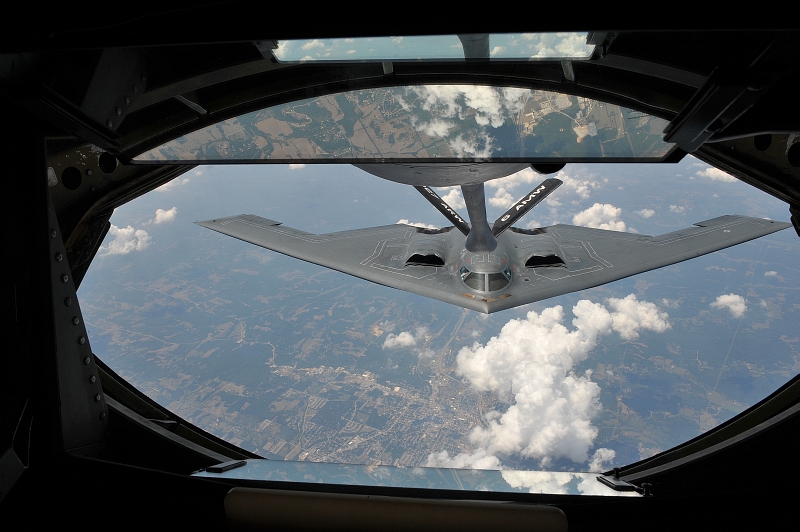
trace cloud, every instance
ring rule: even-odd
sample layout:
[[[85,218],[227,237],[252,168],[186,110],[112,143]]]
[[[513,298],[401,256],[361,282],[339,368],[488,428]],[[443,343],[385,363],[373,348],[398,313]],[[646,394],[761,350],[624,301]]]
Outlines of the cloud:
[[[665,298],[661,300],[662,307],[663,306],[664,306],[668,308],[679,308],[681,303],[681,300],[673,300]]]
[[[732,182],[739,181],[735,177],[717,168],[712,167],[696,172],[696,176],[705,177],[715,181]]]
[[[307,42],[300,47],[304,50],[309,50],[319,48],[325,48],[326,46],[325,44],[317,39]]]
[[[638,300],[633,293],[622,299],[611,298],[607,300],[609,305],[616,311],[612,313],[612,327],[624,340],[634,340],[639,337],[638,329],[646,329],[661,333],[672,327],[668,321],[668,314],[659,310],[657,306],[653,303]]]
[[[459,186],[453,186],[451,187],[437,187],[436,191],[448,205],[455,209],[462,209],[466,207],[462,192]]]
[[[161,209],[157,209],[155,218],[151,223],[157,224],[168,223],[174,221],[177,213],[177,207],[173,207],[168,210]]]
[[[634,211],[634,213],[646,219],[652,217],[655,213],[655,211],[651,209],[646,209],[646,208],[638,211]]]
[[[626,227],[625,223],[617,218],[622,214],[622,209],[609,204],[605,204],[595,203],[592,207],[580,212],[573,217],[573,224],[580,226],[617,231],[625,231]]]
[[[769,277],[773,277],[778,275],[776,271],[768,271],[764,273],[764,276]]]
[[[155,189],[157,191],[161,192],[165,192],[170,191],[178,187],[188,183],[191,180],[187,177],[182,178],[176,178]],[[201,175],[196,172],[195,171],[196,175]]]
[[[671,212],[680,214],[686,211],[684,206],[671,205],[670,204],[669,209]]]
[[[491,50],[490,55],[492,57],[503,54],[506,50],[506,48],[502,46],[496,46]]]
[[[305,168],[306,165],[301,163],[297,163],[299,164],[289,164],[288,166],[289,170],[296,170]]]
[[[137,230],[130,225],[124,228],[120,228],[112,224],[107,234],[114,238],[106,246],[101,247],[101,256],[127,254],[134,251],[143,251],[149,246],[151,238],[147,232],[141,229]]]
[[[479,464],[497,465],[492,458],[504,454],[517,454],[539,460],[543,468],[554,459],[564,457],[576,462],[589,461],[588,452],[599,431],[590,421],[600,410],[598,385],[590,380],[591,372],[575,373],[574,366],[586,359],[597,344],[598,337],[616,331],[625,339],[637,338],[639,330],[646,329],[661,332],[669,328],[668,315],[659,311],[653,303],[640,301],[632,294],[624,298],[608,300],[609,307],[586,300],[579,301],[573,308],[572,330],[564,325],[564,312],[561,306],[546,308],[541,313],[529,312],[525,319],[511,319],[498,334],[483,345],[477,342],[460,350],[457,356],[457,374],[466,379],[475,391],[495,393],[500,400],[511,403],[505,412],[491,411],[484,416],[488,427],[478,426],[468,436],[476,450],[451,457],[445,452],[429,456],[428,464],[443,467],[464,467]],[[603,451],[593,459],[595,465],[610,459],[611,453]]]
[[[397,224],[402,224],[429,229],[437,229],[438,227],[434,225],[421,223],[417,222],[410,222],[406,219],[402,219],[397,222]]]
[[[410,332],[404,331],[396,335],[392,334],[388,335],[384,342],[383,349],[392,349],[402,347],[411,347],[416,345],[416,341],[413,335]]]
[[[727,308],[735,319],[743,316],[747,309],[745,300],[742,296],[731,293],[732,294],[727,294],[717,297],[715,301],[710,304],[711,308],[723,309]]]

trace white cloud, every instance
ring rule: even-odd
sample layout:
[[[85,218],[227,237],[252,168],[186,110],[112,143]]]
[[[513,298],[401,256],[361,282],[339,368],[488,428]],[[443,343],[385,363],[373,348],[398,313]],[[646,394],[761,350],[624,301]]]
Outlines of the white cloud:
[[[595,203],[592,207],[580,212],[573,217],[573,224],[580,226],[617,231],[626,231],[626,223],[618,219],[623,210],[610,204],[605,204]]]
[[[151,223],[157,224],[168,223],[174,221],[177,213],[177,207],[173,207],[168,210],[161,209],[157,209],[155,218]]]
[[[155,189],[157,191],[161,192],[165,192],[170,191],[182,185],[186,184],[191,180],[187,177],[182,178],[176,178]],[[201,175],[196,172],[195,171],[196,175]]]
[[[503,54],[506,50],[506,48],[502,46],[496,46],[491,50],[490,55],[492,57]]]
[[[678,213],[679,214],[685,212],[685,207],[683,206],[673,205],[669,205],[669,210],[674,213]]]
[[[501,187],[495,192],[494,196],[488,199],[488,203],[492,206],[501,208],[506,209],[510,207],[517,201],[516,197],[511,195],[506,189]]]
[[[738,179],[723,171],[717,168],[711,167],[706,169],[696,172],[696,175],[708,178],[712,180],[718,181],[729,182],[736,182]]]
[[[768,271],[764,273],[764,276],[769,277],[773,277],[778,275],[777,272],[778,271]]]
[[[483,345],[477,342],[461,349],[457,356],[457,373],[468,380],[472,388],[479,392],[491,392],[511,404],[505,412],[492,411],[484,415],[489,427],[479,426],[472,430],[468,438],[476,450],[451,457],[445,453],[430,455],[428,465],[463,467],[477,464],[498,466],[492,458],[502,454],[517,454],[538,459],[543,467],[556,458],[565,457],[576,462],[588,462],[588,452],[599,431],[590,421],[600,410],[598,385],[590,380],[591,372],[579,374],[573,369],[576,364],[586,359],[597,344],[598,336],[616,331],[625,339],[636,338],[640,329],[662,331],[669,327],[668,316],[651,303],[640,301],[632,294],[625,298],[607,300],[612,311],[601,304],[582,299],[573,308],[572,331],[563,325],[564,315],[562,306],[547,308],[540,313],[528,312],[526,319],[511,319],[498,334]],[[602,452],[593,459],[594,466],[610,459],[610,453]]]
[[[288,167],[289,170],[296,170],[305,168],[306,165],[302,163],[297,163],[299,164],[289,164]]]
[[[455,209],[462,209],[466,207],[462,192],[459,186],[454,186],[452,187],[437,187],[436,191],[448,205]]]
[[[607,467],[605,462],[611,462],[615,458],[616,454],[614,450],[599,447],[592,457],[589,464],[589,472],[602,472]]]
[[[646,329],[658,332],[663,332],[670,328],[667,313],[660,311],[654,303],[639,301],[633,293],[622,299],[608,298],[608,304],[616,311],[612,313],[612,327],[623,339],[634,340],[639,337],[638,329]]]
[[[634,211],[634,213],[646,219],[652,217],[655,213],[655,211],[651,209],[646,209],[646,208],[638,211]]]
[[[681,300],[673,300],[665,298],[661,300],[662,307],[663,306],[670,308],[679,308],[681,303]]]
[[[392,349],[402,347],[411,347],[416,345],[416,341],[413,335],[410,332],[404,331],[396,335],[390,333],[385,340],[383,347],[385,349]]]
[[[403,224],[412,226],[417,227],[429,229],[437,229],[438,227],[434,225],[421,223],[417,222],[408,222],[410,221],[406,219],[402,219],[397,222],[397,224]]]
[[[125,254],[135,251],[143,251],[148,247],[151,239],[150,235],[145,231],[140,229],[136,230],[130,225],[124,228],[120,228],[112,224],[107,235],[111,235],[114,239],[101,248],[101,256]]]
[[[309,50],[319,48],[325,48],[326,45],[322,42],[317,39],[307,42],[300,47],[304,50]]]
[[[715,301],[710,304],[711,308],[724,309],[728,308],[733,318],[739,318],[743,316],[747,309],[745,300],[742,296],[731,293],[732,294],[727,294],[717,297]]]

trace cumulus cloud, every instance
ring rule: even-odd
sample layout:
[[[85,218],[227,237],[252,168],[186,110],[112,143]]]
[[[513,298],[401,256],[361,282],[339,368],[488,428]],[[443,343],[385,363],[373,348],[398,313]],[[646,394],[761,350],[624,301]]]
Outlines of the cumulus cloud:
[[[696,172],[696,176],[705,177],[715,181],[733,182],[737,181],[737,178],[717,168],[710,167],[706,169]]]
[[[520,197],[548,177],[537,173],[530,168],[526,168],[509,176],[489,181],[484,184],[488,187],[506,191],[512,191]],[[556,195],[562,197],[570,197],[577,196],[577,199],[584,200],[589,198],[594,190],[601,187],[601,183],[590,177],[570,174],[562,169],[554,176],[563,182],[557,191],[548,200]]]
[[[671,212],[680,214],[686,211],[684,206],[672,205],[671,206],[670,204],[669,209]]]
[[[731,293],[732,294],[727,294],[717,297],[715,301],[710,304],[711,308],[722,309],[728,309],[734,318],[739,318],[743,316],[747,309],[745,300],[742,296]]]
[[[773,277],[778,275],[777,272],[778,271],[768,271],[764,273],[764,276],[769,277]]]
[[[155,218],[152,221],[152,223],[157,224],[168,223],[174,221],[177,213],[177,207],[173,207],[168,210],[161,209],[157,209]]]
[[[399,224],[403,224],[412,226],[417,227],[429,229],[437,229],[437,226],[430,224],[426,224],[418,222],[410,222],[409,220],[405,219],[401,219],[396,223]]]
[[[307,42],[300,47],[304,50],[310,50],[320,48],[325,48],[326,45],[318,39],[314,39],[314,40]]]
[[[606,306],[586,300],[579,301],[573,308],[572,330],[563,324],[565,318],[562,306],[548,307],[540,313],[530,311],[524,319],[511,319],[498,334],[483,345],[477,342],[461,349],[457,356],[458,374],[467,380],[472,388],[479,392],[491,392],[510,405],[504,412],[492,411],[485,415],[487,425],[474,428],[468,436],[475,451],[451,456],[444,452],[429,456],[428,464],[443,467],[472,467],[476,464],[496,466],[500,463],[498,455],[517,454],[539,460],[543,468],[555,458],[564,457],[576,462],[589,461],[588,453],[598,433],[590,421],[601,409],[598,399],[601,388],[590,379],[591,371],[576,374],[574,366],[586,359],[597,344],[599,336],[617,332],[625,339],[637,338],[640,330],[645,329],[661,332],[669,328],[668,315],[659,311],[653,303],[639,300],[633,294],[621,299],[609,299]],[[592,459],[593,467],[612,458],[611,452],[603,451]]]
[[[172,190],[180,186],[187,184],[191,180],[187,177],[182,178],[176,178],[155,189],[156,191],[163,192],[167,192]],[[201,175],[196,172],[195,171],[196,175]]]
[[[389,334],[385,340],[383,347],[385,349],[392,349],[402,347],[411,347],[416,345],[416,341],[413,335],[410,332],[404,331],[396,335],[394,334]]]
[[[646,208],[638,211],[634,211],[634,213],[646,219],[652,217],[655,213],[655,211],[651,209],[646,209]]]
[[[289,164],[288,166],[289,170],[296,170],[305,168],[306,165],[302,163],[299,163],[295,164]]]
[[[131,225],[124,228],[120,228],[112,224],[109,230],[108,234],[114,238],[106,246],[101,247],[101,256],[127,254],[134,251],[143,251],[149,246],[151,238],[147,231],[134,229]]]
[[[626,223],[618,219],[621,215],[622,209],[609,204],[605,204],[595,203],[592,207],[580,212],[573,217],[573,224],[580,226],[617,231],[626,231]]]
[[[521,97],[531,91],[524,89],[466,85],[426,85],[406,88],[406,96],[400,99],[400,104],[407,110],[414,108],[424,110],[431,116],[431,120],[426,122],[413,121],[412,125],[419,131],[435,137],[446,138],[449,145],[456,155],[467,155],[481,158],[491,156],[493,139],[489,132],[503,125],[524,108],[524,102]],[[477,131],[464,136],[463,128],[454,128],[455,120],[462,121],[474,121],[479,127]],[[450,137],[453,128],[462,132],[454,137]]]
[[[459,186],[453,186],[451,187],[437,187],[436,191],[448,205],[455,209],[464,208],[466,207],[462,192]]]

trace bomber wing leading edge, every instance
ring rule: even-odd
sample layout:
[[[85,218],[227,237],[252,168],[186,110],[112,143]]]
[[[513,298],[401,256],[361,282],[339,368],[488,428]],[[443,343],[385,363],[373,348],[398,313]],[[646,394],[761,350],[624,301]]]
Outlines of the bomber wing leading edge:
[[[251,215],[239,215],[196,223],[202,226],[259,246],[377,283],[486,313],[490,313],[596,286],[719,250],[790,227],[788,223],[734,215],[723,216],[697,223],[691,227],[655,237],[559,224],[534,230],[525,230],[511,227],[496,234],[497,245],[470,251],[465,246],[466,236],[454,227],[432,230],[401,224],[318,235],[283,226],[280,222]]]

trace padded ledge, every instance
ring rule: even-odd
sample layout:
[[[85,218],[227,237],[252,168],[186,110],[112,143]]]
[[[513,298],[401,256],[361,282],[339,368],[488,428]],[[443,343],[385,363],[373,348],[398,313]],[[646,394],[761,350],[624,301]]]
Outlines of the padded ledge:
[[[225,497],[224,505],[228,525],[235,530],[255,530],[266,529],[301,531],[305,530],[394,531],[458,531],[478,530],[509,531],[515,530],[538,531],[568,531],[566,515],[558,508],[543,505],[477,501],[436,500],[380,496],[319,493],[235,487]]]

